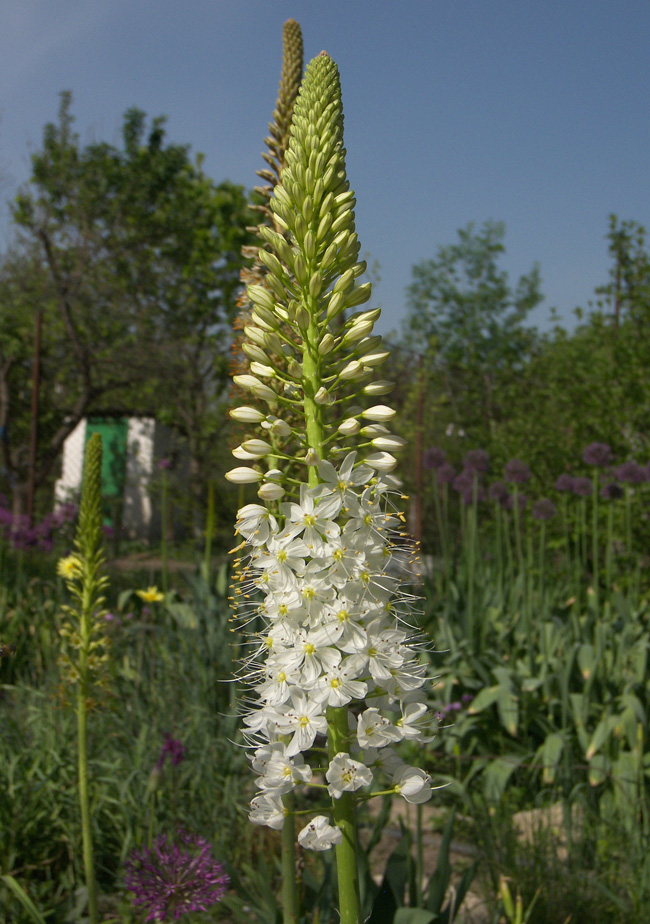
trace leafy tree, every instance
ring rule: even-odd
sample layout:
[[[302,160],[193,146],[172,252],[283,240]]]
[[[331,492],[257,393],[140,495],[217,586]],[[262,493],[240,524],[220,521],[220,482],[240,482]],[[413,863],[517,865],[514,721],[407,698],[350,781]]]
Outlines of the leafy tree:
[[[448,423],[453,423],[476,441],[488,440],[491,430],[506,412],[499,399],[504,385],[520,372],[536,340],[535,331],[523,325],[528,314],[542,299],[538,267],[534,266],[529,273],[521,277],[513,290],[509,283],[507,273],[497,264],[504,251],[505,224],[488,221],[477,232],[472,224],[459,230],[457,243],[439,248],[436,257],[413,266],[413,280],[408,289],[408,314],[405,330],[406,345],[420,352],[427,350],[426,369],[430,387],[445,394],[449,408]]]
[[[215,407],[228,379],[227,356],[242,263],[241,248],[248,241],[251,217],[243,188],[226,182],[217,185],[202,172],[200,156],[191,161],[188,146],[165,143],[164,118],[155,118],[147,128],[145,113],[133,108],[124,115],[121,149],[100,141],[82,147],[73,128],[70,93],[62,93],[58,121],[45,126],[42,149],[32,156],[32,181],[17,197],[13,215],[27,248],[37,247],[56,301],[58,322],[65,333],[67,347],[66,376],[57,402],[60,428],[56,439],[39,453],[38,482],[48,475],[64,438],[84,415],[110,401],[128,412],[153,413],[178,429],[187,438],[196,493],[214,458],[213,446],[223,418]]]

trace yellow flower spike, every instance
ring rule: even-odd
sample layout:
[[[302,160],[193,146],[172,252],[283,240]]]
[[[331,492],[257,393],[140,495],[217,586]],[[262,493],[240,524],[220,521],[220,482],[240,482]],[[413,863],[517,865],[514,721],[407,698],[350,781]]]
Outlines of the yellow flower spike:
[[[158,590],[157,586],[150,586],[145,590],[137,590],[136,593],[144,603],[148,603],[161,602],[164,598],[164,594]]]

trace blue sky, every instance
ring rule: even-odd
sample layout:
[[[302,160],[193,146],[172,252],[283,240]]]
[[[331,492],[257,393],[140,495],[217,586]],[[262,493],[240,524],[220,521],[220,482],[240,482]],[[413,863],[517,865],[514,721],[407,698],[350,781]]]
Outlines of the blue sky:
[[[306,61],[325,48],[340,67],[343,92],[349,177],[357,196],[357,226],[362,248],[382,265],[373,303],[383,305],[382,331],[397,327],[405,313],[405,293],[413,263],[432,256],[470,221],[503,220],[507,225],[505,265],[513,282],[536,261],[540,264],[545,301],[532,320],[544,328],[552,305],[569,325],[574,307],[587,305],[595,286],[606,281],[609,263],[605,238],[608,213],[650,223],[648,69],[647,40],[650,33],[650,4],[643,0],[361,0],[4,0],[0,47],[0,160],[5,200],[29,174],[29,151],[39,147],[44,124],[56,116],[59,91],[72,89],[77,129],[83,142],[103,138],[118,144],[122,114],[131,106],[168,118],[168,137],[204,153],[207,174],[253,187],[280,77],[282,23],[291,16],[302,24]],[[3,207],[0,242],[7,240],[7,209]]]

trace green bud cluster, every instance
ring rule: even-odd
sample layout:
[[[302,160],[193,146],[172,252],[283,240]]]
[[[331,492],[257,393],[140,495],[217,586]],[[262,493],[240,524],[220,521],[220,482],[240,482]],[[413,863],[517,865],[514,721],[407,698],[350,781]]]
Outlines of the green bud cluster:
[[[89,440],[86,447],[79,520],[74,543],[76,553],[67,560],[72,566],[67,569],[65,581],[76,605],[63,607],[67,618],[60,633],[65,642],[59,659],[61,667],[68,682],[80,682],[84,687],[105,682],[105,664],[108,658],[107,650],[109,642],[103,633],[101,621],[104,615],[105,590],[109,581],[103,572],[105,560],[103,544],[101,493],[102,443],[100,434],[94,433]]]
[[[355,198],[346,176],[342,105],[338,68],[325,52],[310,62],[294,108],[290,139],[280,183],[276,184],[270,204],[275,227],[261,226],[258,232],[265,246],[258,255],[267,272],[261,281],[248,286],[248,296],[253,305],[250,324],[246,325],[244,351],[251,359],[250,374],[233,376],[236,384],[268,405],[270,413],[258,425],[269,430],[278,420],[285,424],[283,449],[274,456],[288,461],[300,459],[311,468],[310,481],[315,480],[314,459],[340,455],[354,448],[366,453],[365,461],[380,471],[390,471],[396,462],[387,449],[399,449],[402,443],[383,426],[395,413],[383,405],[365,410],[352,404],[356,398],[388,394],[393,383],[375,378],[377,370],[389,355],[373,330],[381,309],[359,309],[371,298],[371,285],[360,281],[367,267],[359,258],[360,247],[355,228]],[[235,469],[226,477],[241,484],[272,480],[276,494],[278,478],[271,478],[257,467]],[[246,440],[234,453],[236,458],[255,463],[264,456],[246,450]],[[366,433],[353,422],[362,417],[376,421],[371,433]],[[235,407],[232,416],[241,421],[248,412]],[[366,442],[348,443],[360,433]]]

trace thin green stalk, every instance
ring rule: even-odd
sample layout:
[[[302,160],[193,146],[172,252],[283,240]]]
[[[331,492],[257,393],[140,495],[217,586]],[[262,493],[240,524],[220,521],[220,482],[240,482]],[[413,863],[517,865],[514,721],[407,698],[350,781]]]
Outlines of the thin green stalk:
[[[161,554],[162,576],[162,589],[166,595],[168,591],[168,548],[167,544],[168,522],[168,478],[166,469],[162,469],[162,476],[161,505]]]
[[[339,799],[332,799],[332,807],[334,822],[343,834],[342,842],[336,846],[337,880],[338,878],[340,924],[361,924],[361,916],[357,848],[356,802],[352,792],[343,792]],[[348,708],[343,707],[327,707],[328,733],[328,754],[331,761],[340,752],[349,753],[349,737]]]
[[[545,554],[546,532],[546,523],[543,519],[540,523],[539,544],[539,610],[543,617],[545,614],[546,591],[545,584]]]
[[[423,834],[423,812],[421,803],[416,805],[416,886],[416,907],[423,908],[423,894],[422,887],[424,875],[424,857]]]
[[[518,484],[513,484],[513,514],[515,538],[516,556],[519,570],[521,570],[523,563],[523,556],[519,513],[520,515],[519,504]]]
[[[613,502],[610,501],[607,511],[607,533],[606,556],[605,564],[606,576],[606,590],[607,598],[610,599],[612,584],[613,560],[613,525],[614,509]]]
[[[598,529],[598,470],[594,469],[592,480],[592,570],[593,600],[594,610],[597,618],[599,611],[599,552]]]
[[[282,876],[282,890],[283,924],[298,924],[300,918],[299,895],[296,871],[296,846],[294,817],[291,813],[293,806],[293,796],[289,793],[282,797],[283,804],[287,813],[282,830],[282,852],[281,856]]]
[[[208,500],[206,526],[206,533],[204,553],[204,576],[207,583],[210,583],[212,544],[215,526],[214,482],[210,481],[208,487]]]

